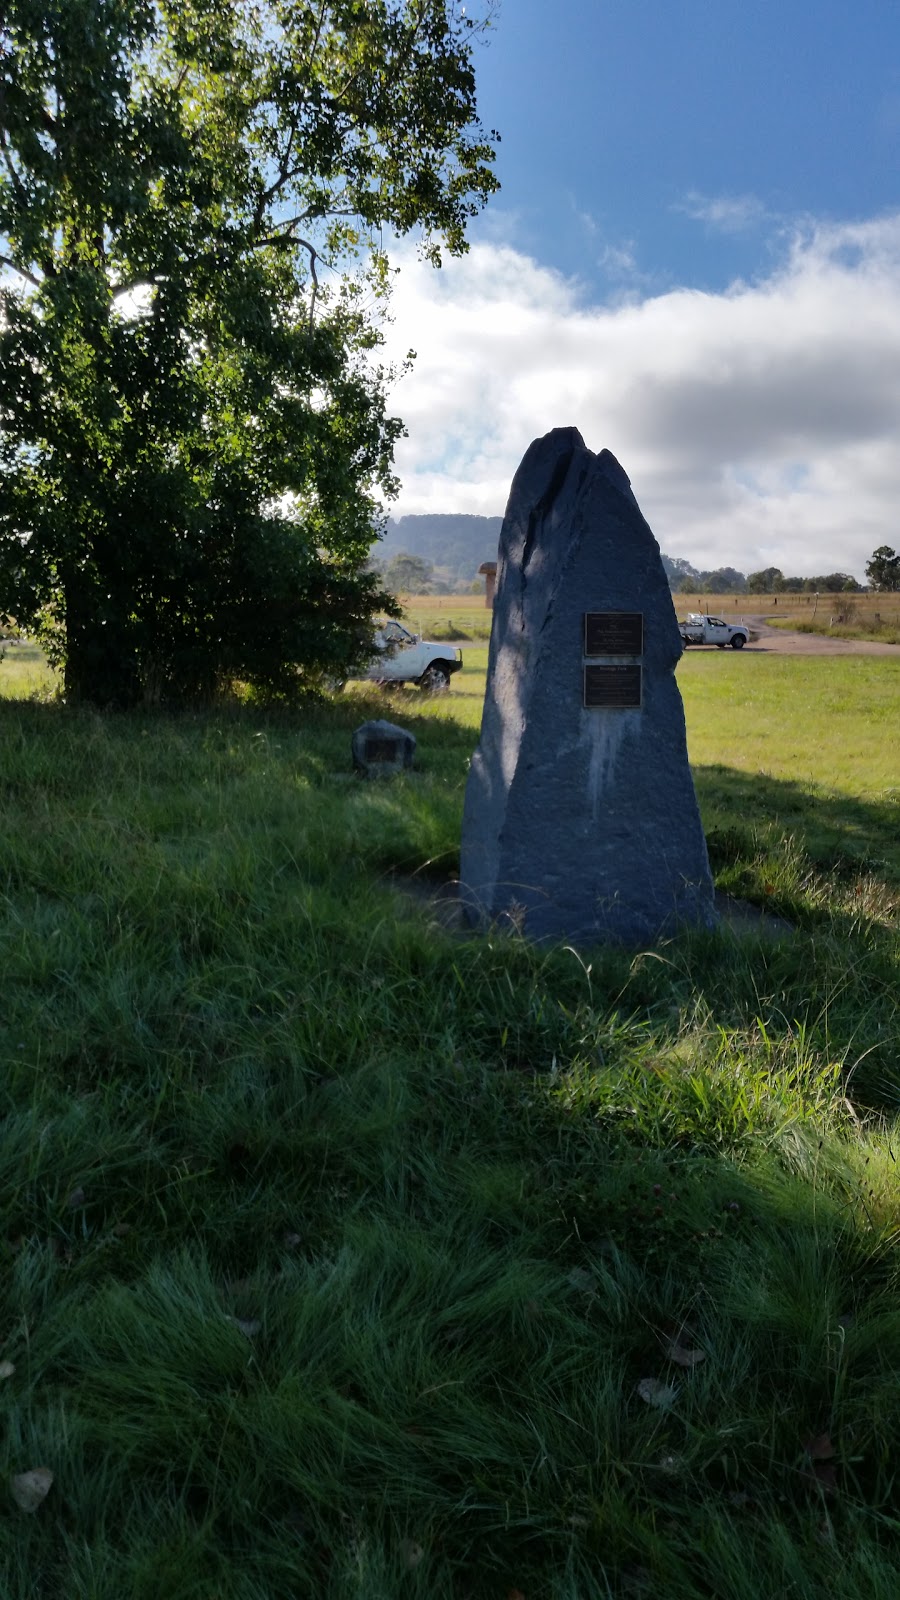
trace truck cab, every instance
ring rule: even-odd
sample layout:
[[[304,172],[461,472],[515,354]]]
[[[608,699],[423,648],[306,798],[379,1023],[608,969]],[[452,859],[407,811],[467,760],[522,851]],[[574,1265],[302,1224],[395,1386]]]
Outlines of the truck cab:
[[[735,649],[743,648],[754,636],[746,623],[729,624],[723,618],[707,614],[689,613],[685,619],[678,624],[684,646],[691,645],[709,644],[724,648],[728,645]]]

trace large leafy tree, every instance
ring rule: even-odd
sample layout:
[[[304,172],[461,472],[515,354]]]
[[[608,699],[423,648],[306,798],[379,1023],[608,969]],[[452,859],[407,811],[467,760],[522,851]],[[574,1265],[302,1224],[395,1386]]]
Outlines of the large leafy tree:
[[[434,569],[433,564],[421,556],[404,551],[400,551],[387,562],[383,569],[384,581],[390,591],[396,595],[407,594],[424,594],[431,588],[434,577]]]
[[[774,566],[749,574],[747,581],[747,589],[749,593],[767,593],[782,592],[785,581],[782,571]]]
[[[197,696],[235,675],[275,692],[351,657],[383,595],[364,565],[392,479],[392,452],[401,425],[386,414],[386,375],[372,354],[379,338],[372,308],[389,280],[381,233],[419,231],[431,260],[465,249],[465,225],[495,187],[491,148],[476,117],[471,23],[454,0],[8,0],[0,16],[0,427],[0,612],[40,631],[64,667],[67,696],[104,703]]]
[[[891,546],[883,545],[876,549],[866,566],[866,573],[872,588],[878,591],[889,592],[900,590],[900,553],[896,553]]]

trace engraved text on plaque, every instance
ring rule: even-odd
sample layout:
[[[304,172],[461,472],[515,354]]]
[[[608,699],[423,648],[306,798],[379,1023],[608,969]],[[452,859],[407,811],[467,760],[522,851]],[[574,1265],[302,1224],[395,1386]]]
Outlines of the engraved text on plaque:
[[[640,708],[642,704],[642,669],[641,665],[623,664],[598,665],[586,664],[583,669],[583,703],[585,707],[616,709],[629,709]]]
[[[643,651],[643,613],[620,612],[584,613],[584,652],[585,656],[640,655]]]

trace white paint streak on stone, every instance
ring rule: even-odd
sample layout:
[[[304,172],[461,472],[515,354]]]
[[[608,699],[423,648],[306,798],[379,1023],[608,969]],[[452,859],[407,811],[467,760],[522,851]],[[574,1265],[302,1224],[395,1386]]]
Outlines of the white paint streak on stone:
[[[502,778],[507,789],[512,782],[516,771],[525,719],[524,709],[521,703],[522,676],[518,660],[519,652],[507,641],[499,650],[494,671],[495,693],[498,704],[502,709],[499,756]]]
[[[582,742],[588,746],[588,800],[594,824],[599,820],[602,795],[611,783],[619,753],[629,733],[639,733],[642,712],[638,710],[606,710],[591,708],[582,713]]]

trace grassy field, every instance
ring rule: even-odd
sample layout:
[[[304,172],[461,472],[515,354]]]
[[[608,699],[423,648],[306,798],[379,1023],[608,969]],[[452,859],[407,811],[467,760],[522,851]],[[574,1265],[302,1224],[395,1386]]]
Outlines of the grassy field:
[[[900,594],[823,594],[819,596],[782,593],[778,595],[708,596],[675,595],[674,599],[678,615],[683,616],[688,610],[709,612],[730,619],[737,615],[764,615],[771,624],[788,629],[839,638],[876,640],[885,643],[900,643]]]
[[[758,1600],[759,1595],[895,1600],[900,1568],[897,1112],[900,1101],[900,764],[895,750],[900,674],[893,660],[687,656],[679,669],[698,788],[719,885],[790,920],[792,936],[689,935],[646,952],[536,950],[513,938],[459,937],[443,928],[420,893],[457,867],[462,790],[480,715],[485,649],[464,645],[465,668],[441,700],[352,689],[331,704],[273,717],[238,709],[189,718],[99,717],[28,699],[19,656],[0,665],[2,1187],[4,1286],[0,1347],[3,1477],[10,1486],[0,1532],[4,1600],[389,1600],[407,1596],[441,1600]],[[350,775],[349,734],[364,713],[401,715],[419,738],[418,769],[390,785],[365,785]],[[47,1496],[29,1515],[21,1475],[41,1467],[54,1474]]]
[[[685,652],[677,671],[685,706],[690,756],[707,832],[740,834],[748,850],[757,836],[773,848],[786,836],[796,837],[818,865],[840,871],[872,867],[900,883],[900,759],[893,732],[900,724],[900,660],[871,657],[795,657]],[[452,678],[450,694],[428,706],[429,717],[479,729],[487,665],[487,645],[462,643],[463,670]],[[399,716],[422,712],[420,692],[412,686],[395,690],[386,698]],[[367,695],[362,684],[348,690],[351,698]]]
[[[900,594],[831,595],[797,595],[783,593],[779,595],[674,595],[675,610],[680,618],[690,611],[707,612],[731,620],[746,615],[763,615],[778,626],[837,637],[869,639],[900,644]],[[479,596],[407,596],[404,603],[407,618],[419,631],[437,638],[456,636],[457,629],[476,640],[489,637],[490,615]]]
[[[52,698],[56,688],[56,677],[47,664],[44,654],[37,644],[29,643],[13,643],[8,641],[0,646],[0,695],[7,698],[45,700]]]

